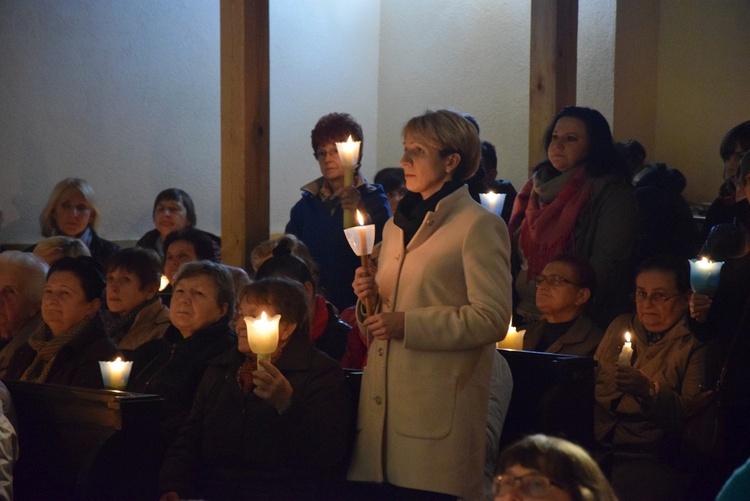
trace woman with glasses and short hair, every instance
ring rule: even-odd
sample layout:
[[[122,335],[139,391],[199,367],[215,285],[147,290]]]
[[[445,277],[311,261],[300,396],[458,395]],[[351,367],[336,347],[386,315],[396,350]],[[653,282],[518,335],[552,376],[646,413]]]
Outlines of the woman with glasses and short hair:
[[[536,289],[536,305],[545,318],[533,323],[527,327],[523,342],[523,349],[528,350],[567,354],[579,356],[592,356],[602,338],[603,332],[593,322],[586,312],[589,300],[596,290],[596,274],[588,260],[584,257],[572,254],[560,254],[548,263],[540,274],[535,277]]]
[[[494,501],[517,500],[596,501],[616,501],[617,497],[599,467],[586,450],[575,444],[564,439],[540,434],[528,436],[507,447],[500,456],[498,465],[500,474],[493,479]]]
[[[690,274],[688,259],[664,256],[653,258],[641,265],[636,274],[634,299],[637,313],[621,315],[610,324],[595,355],[598,364],[595,387],[595,435],[598,443],[611,459],[613,486],[622,499],[654,500],[681,499],[688,480],[669,464],[679,452],[674,439],[682,426],[687,405],[699,394],[705,381],[705,346],[695,338],[689,322]],[[631,337],[632,355],[621,357],[627,331]]]

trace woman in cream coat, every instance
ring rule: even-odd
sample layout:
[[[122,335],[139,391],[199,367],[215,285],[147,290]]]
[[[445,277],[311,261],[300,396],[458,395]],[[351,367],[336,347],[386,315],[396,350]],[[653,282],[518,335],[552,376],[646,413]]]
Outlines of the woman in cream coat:
[[[402,160],[408,193],[402,200],[394,217],[386,224],[376,278],[363,267],[357,270],[353,287],[360,300],[359,317],[363,331],[372,340],[362,382],[354,455],[349,472],[349,480],[382,483],[381,494],[402,500],[434,492],[450,498],[481,499],[489,387],[495,345],[507,330],[511,308],[511,280],[509,268],[509,236],[503,220],[473,202],[463,181],[476,171],[481,151],[476,129],[458,113],[443,109],[411,119],[403,129],[404,149]],[[369,297],[377,311],[366,319],[361,305]]]

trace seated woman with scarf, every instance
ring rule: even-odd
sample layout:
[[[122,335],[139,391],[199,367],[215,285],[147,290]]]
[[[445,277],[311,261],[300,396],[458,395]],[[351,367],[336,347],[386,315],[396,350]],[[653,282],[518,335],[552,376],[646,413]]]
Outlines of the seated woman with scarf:
[[[39,330],[32,334],[26,344],[20,347],[11,359],[6,378],[32,382],[85,387],[101,389],[103,384],[98,361],[114,360],[119,354],[116,347],[105,333],[99,311],[105,283],[95,262],[90,257],[66,257],[56,261],[49,270],[41,304],[41,310],[44,323]]]

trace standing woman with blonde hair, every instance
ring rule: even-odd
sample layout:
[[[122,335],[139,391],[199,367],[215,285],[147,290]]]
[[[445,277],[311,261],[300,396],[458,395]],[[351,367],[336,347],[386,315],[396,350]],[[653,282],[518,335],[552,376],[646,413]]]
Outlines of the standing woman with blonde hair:
[[[349,480],[382,484],[373,488],[377,497],[397,499],[478,499],[484,496],[483,490],[485,451],[489,392],[495,345],[507,330],[511,307],[510,247],[507,227],[502,219],[473,201],[464,182],[477,170],[480,157],[480,144],[476,128],[458,112],[438,109],[413,118],[403,127],[403,165],[407,191],[393,218],[386,223],[376,276],[364,267],[357,268],[353,288],[359,299],[358,312],[359,329],[372,339],[362,381],[355,448],[348,476]],[[375,313],[365,319],[362,306],[367,298],[375,306]]]
[[[92,257],[96,260],[103,269],[108,259],[120,249],[117,245],[100,237],[96,232],[99,220],[99,212],[95,201],[93,189],[86,180],[78,178],[66,178],[55,185],[40,216],[41,234],[46,237],[59,235],[78,238],[84,242],[88,248]]]

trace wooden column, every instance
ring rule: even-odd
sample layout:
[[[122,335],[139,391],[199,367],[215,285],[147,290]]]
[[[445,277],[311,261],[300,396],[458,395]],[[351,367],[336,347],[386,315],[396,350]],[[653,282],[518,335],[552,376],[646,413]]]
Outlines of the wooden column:
[[[529,169],[533,168],[544,156],[542,143],[545,130],[554,115],[562,106],[576,104],[578,0],[531,0],[530,104],[529,123]]]
[[[269,237],[269,15],[268,0],[220,0],[221,112],[221,161],[222,261],[229,265],[246,267],[250,252],[256,244]]]

